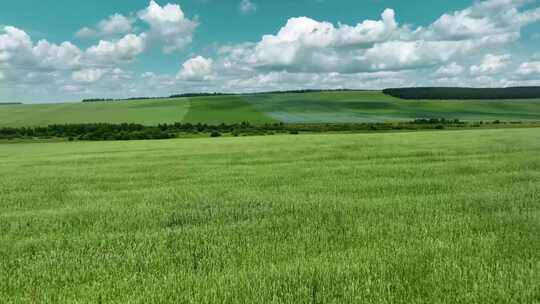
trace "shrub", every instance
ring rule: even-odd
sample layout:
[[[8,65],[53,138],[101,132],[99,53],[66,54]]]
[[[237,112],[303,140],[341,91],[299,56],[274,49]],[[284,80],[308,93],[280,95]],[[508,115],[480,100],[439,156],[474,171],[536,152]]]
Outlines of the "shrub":
[[[220,132],[216,131],[212,131],[210,135],[212,137],[221,137],[222,135]]]

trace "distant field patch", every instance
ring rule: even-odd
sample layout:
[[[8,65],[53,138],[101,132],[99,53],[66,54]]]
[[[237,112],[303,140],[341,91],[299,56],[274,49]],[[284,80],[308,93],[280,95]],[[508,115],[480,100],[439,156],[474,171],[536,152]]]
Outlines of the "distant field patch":
[[[190,108],[182,122],[188,123],[204,123],[211,124],[248,122],[253,123],[266,123],[275,122],[274,119],[257,110],[253,104],[238,96],[214,96],[210,97],[201,97],[189,98]]]
[[[488,101],[470,100],[466,101],[460,100],[440,100],[435,101],[415,100],[402,100],[376,92],[324,92],[322,93],[292,94],[271,94],[247,96],[243,97],[254,104],[256,108],[277,120],[292,123],[298,122],[307,123],[326,123],[401,121],[406,121],[418,118],[429,118],[433,117],[451,119],[457,118],[461,120],[477,121],[484,120],[521,120],[536,121],[540,120],[540,99],[524,100],[504,100]]]
[[[189,108],[189,102],[185,99],[155,99],[151,100],[120,101],[110,102],[67,103],[59,104],[20,105],[4,106],[0,109],[0,127],[41,126],[45,126],[50,124],[81,123],[137,123],[147,125],[156,125],[160,123],[170,123],[182,121]]]

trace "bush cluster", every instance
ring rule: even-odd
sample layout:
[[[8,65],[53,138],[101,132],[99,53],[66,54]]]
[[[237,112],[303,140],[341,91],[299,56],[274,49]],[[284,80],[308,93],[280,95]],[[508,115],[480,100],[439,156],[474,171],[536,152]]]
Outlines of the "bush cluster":
[[[359,132],[405,130],[419,130],[426,129],[439,130],[449,128],[478,127],[488,125],[497,125],[503,123],[499,121],[483,122],[472,124],[455,119],[435,118],[422,118],[408,122],[386,123],[357,123],[323,124],[319,123],[309,124],[293,124],[275,123],[259,124],[255,125],[248,122],[215,125],[196,123],[198,124],[184,123],[160,124],[156,126],[147,126],[132,123],[116,124],[101,123],[89,124],[57,124],[44,127],[0,128],[0,139],[31,139],[64,138],[70,140],[88,140],[92,141],[105,140],[137,140],[174,138],[184,135],[203,135],[213,137],[219,137],[225,134],[236,136],[284,134],[298,134],[302,132],[313,133],[338,132]]]

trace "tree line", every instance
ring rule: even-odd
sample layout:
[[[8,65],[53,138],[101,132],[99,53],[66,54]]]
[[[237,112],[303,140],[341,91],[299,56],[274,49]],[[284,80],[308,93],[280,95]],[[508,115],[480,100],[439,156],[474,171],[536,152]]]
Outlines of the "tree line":
[[[332,92],[362,91],[364,90],[337,89],[329,89],[325,90],[321,89],[304,89],[302,90],[295,90],[273,91],[250,93],[226,93],[214,92],[190,93],[174,94],[169,96],[161,97],[135,97],[115,99],[113,98],[93,98],[83,99],[82,102],[95,102],[118,101],[142,100],[155,99],[164,99],[185,98],[194,97],[229,96],[256,95],[273,94],[300,94],[309,93]]]
[[[417,87],[415,88],[392,88],[383,90],[384,94],[403,99],[433,99],[437,100],[452,99],[467,100],[476,99],[480,100],[493,99],[523,99],[540,98],[540,87],[519,87],[497,88],[469,88],[447,87]]]
[[[463,122],[457,119],[433,118],[426,119],[422,118],[407,122],[383,123],[347,123],[331,124],[313,123],[291,124],[280,123],[252,124],[248,122],[215,125],[198,123],[197,124],[183,123],[160,124],[156,126],[146,126],[134,123],[114,124],[104,123],[82,124],[57,124],[41,127],[0,128],[0,139],[46,139],[57,138],[86,141],[119,140],[149,140],[174,138],[189,135],[195,135],[217,137],[224,135],[235,136],[284,134],[297,134],[301,132],[315,133],[336,132],[361,132],[403,130],[437,130],[451,128],[477,127],[489,125],[502,124],[498,121],[475,123]]]

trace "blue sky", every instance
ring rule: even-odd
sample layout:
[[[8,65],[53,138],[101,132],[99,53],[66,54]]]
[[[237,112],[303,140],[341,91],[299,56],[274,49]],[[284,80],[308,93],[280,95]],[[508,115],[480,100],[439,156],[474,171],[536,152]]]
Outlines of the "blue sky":
[[[4,1],[0,13],[0,101],[48,102],[73,101],[91,97],[117,97],[166,95],[180,92],[219,91],[241,92],[304,88],[365,88],[374,89],[395,86],[422,85],[505,86],[514,85],[536,85],[540,83],[540,9],[537,1],[519,0],[452,1],[344,0],[182,0],[168,1],[124,0],[98,1],[38,0]]]

